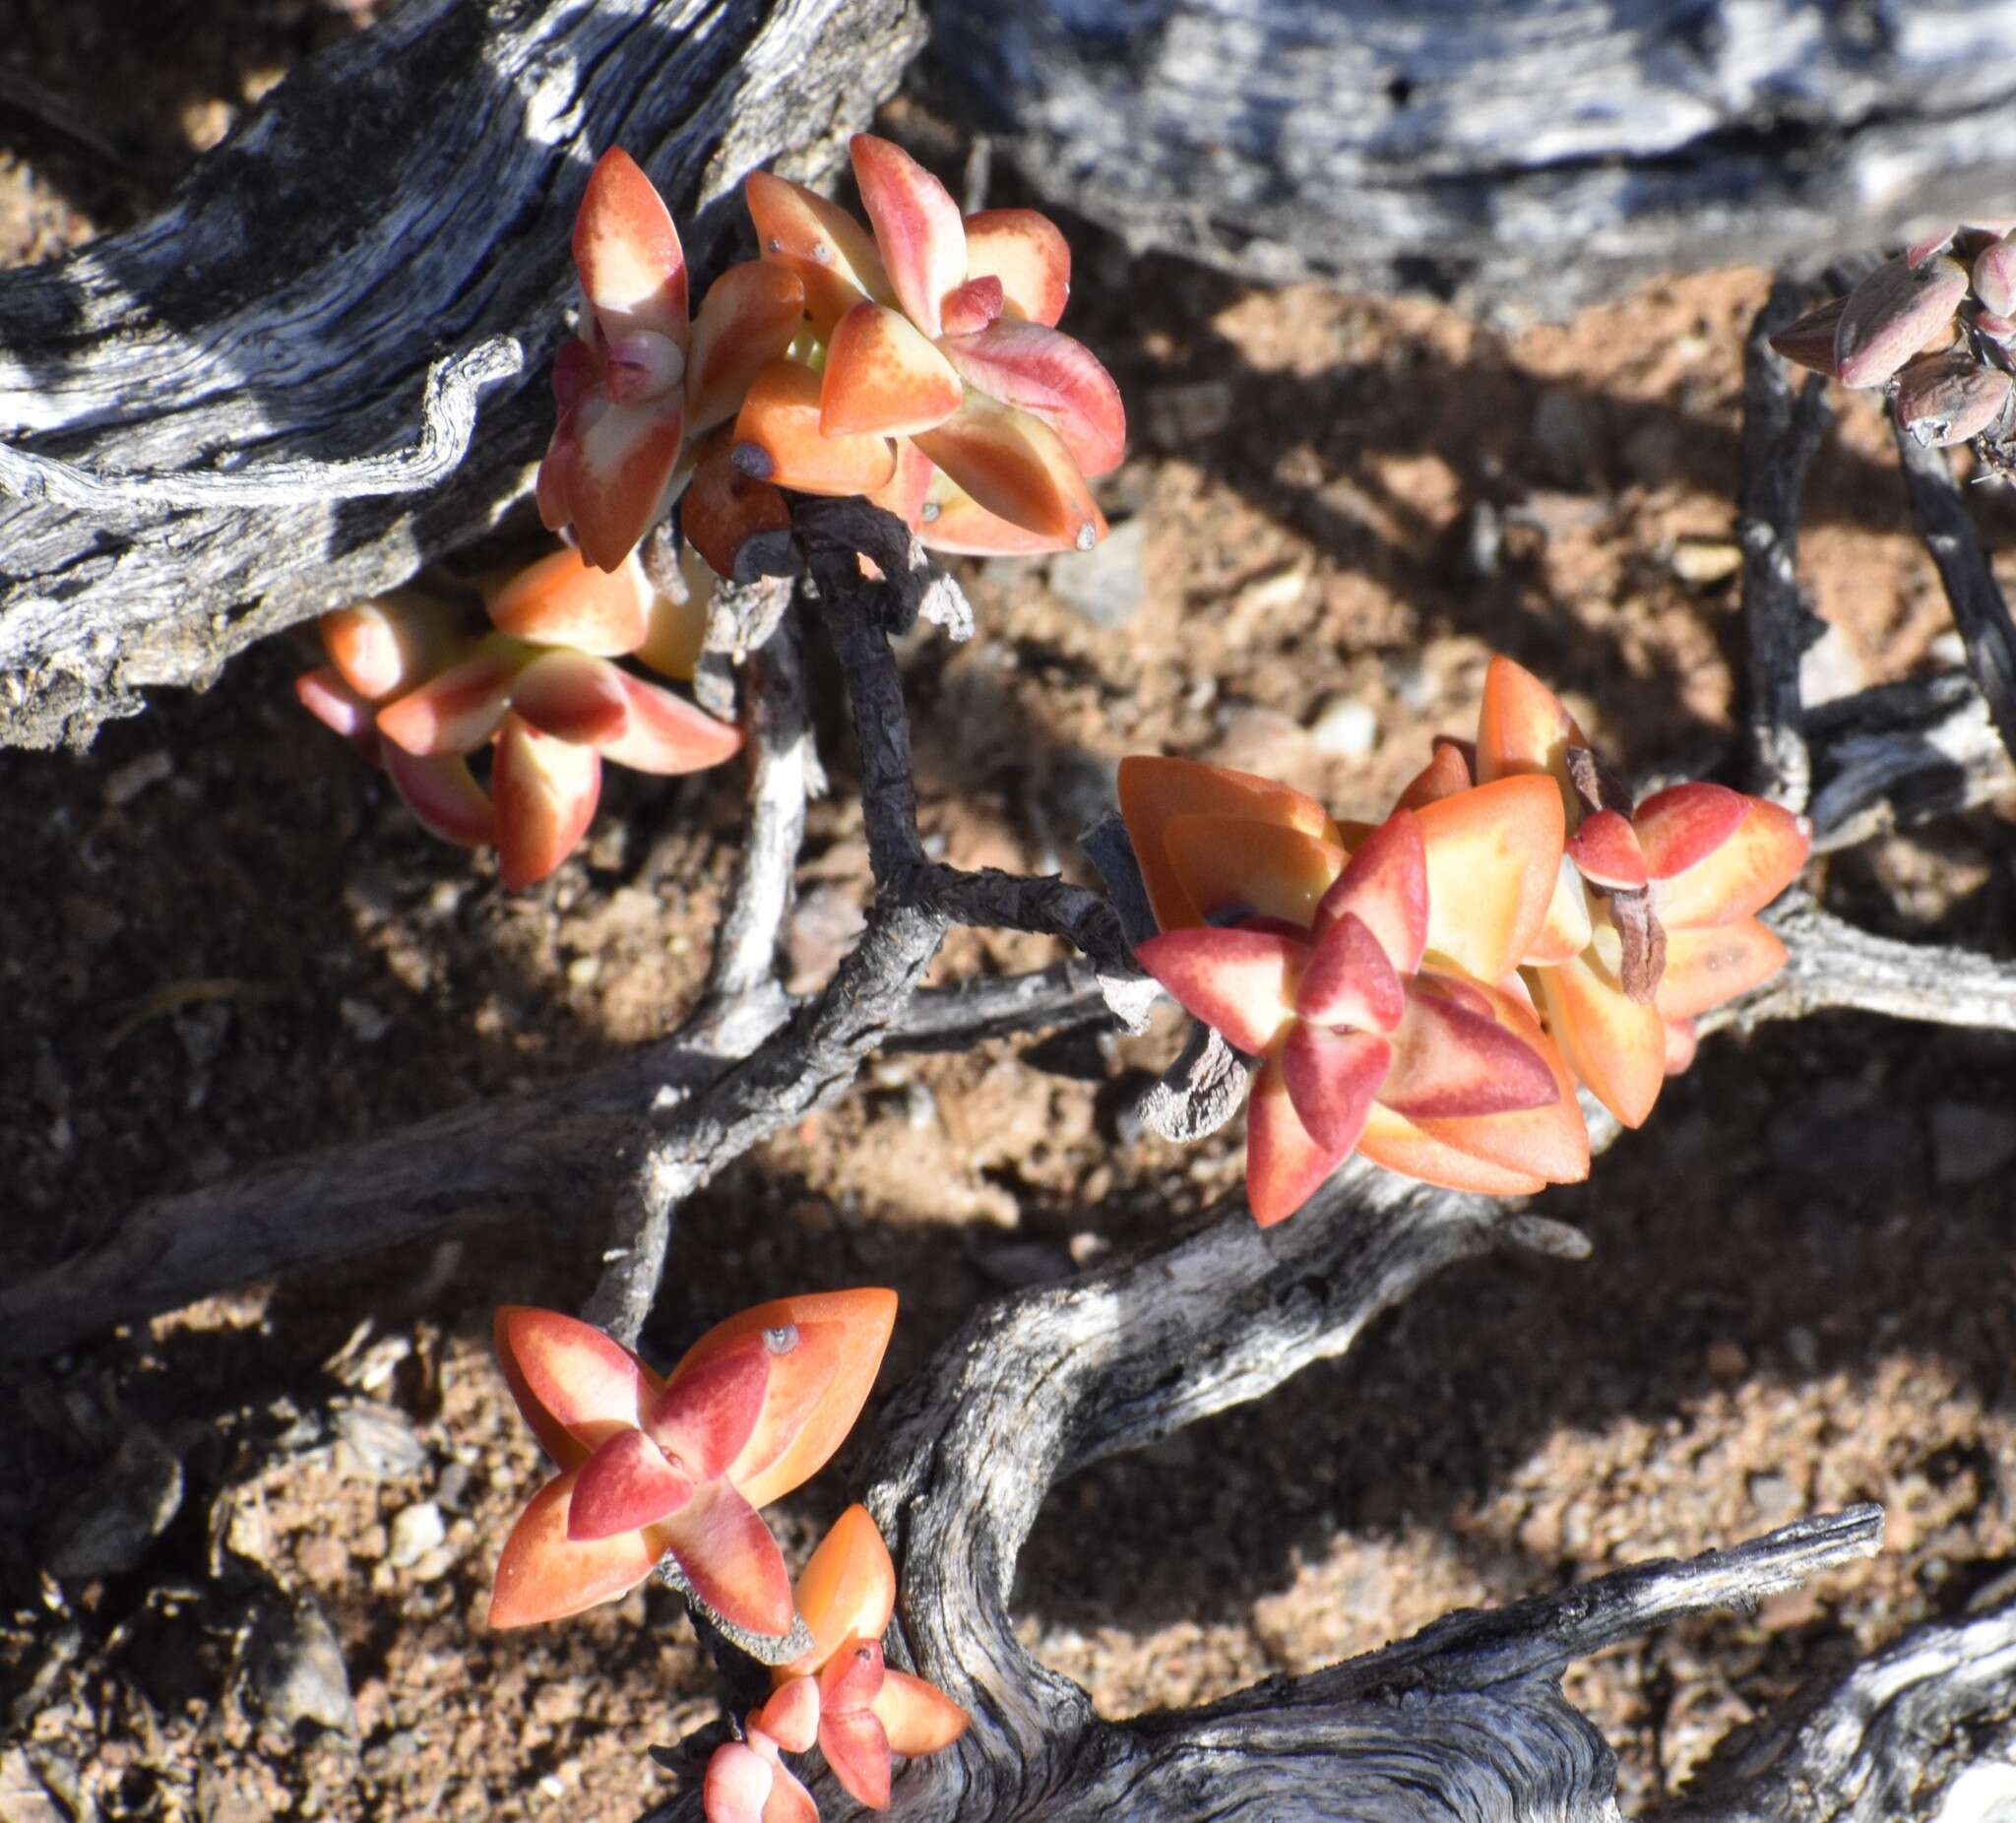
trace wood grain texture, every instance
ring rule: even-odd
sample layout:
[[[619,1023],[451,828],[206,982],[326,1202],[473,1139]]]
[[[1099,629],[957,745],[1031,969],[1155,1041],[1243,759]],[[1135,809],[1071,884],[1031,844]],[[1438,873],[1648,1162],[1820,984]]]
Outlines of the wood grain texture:
[[[87,742],[105,716],[136,713],[148,685],[201,683],[252,639],[387,587],[495,526],[523,498],[551,425],[546,361],[566,328],[571,221],[594,157],[620,143],[662,187],[703,280],[734,252],[739,179],[761,162],[808,179],[832,169],[922,40],[909,0],[410,0],[372,30],[329,48],[294,71],[239,132],[204,159],[159,218],[45,268],[0,274],[0,441],[82,469],[126,496],[84,509],[0,494],[0,745]],[[350,495],[325,466],[415,445],[429,364],[502,335],[521,343],[525,364],[486,393],[469,456],[440,486],[395,496]],[[158,476],[235,471],[251,464],[271,482],[260,505],[163,500]]]
[[[1907,7],[1827,6],[1808,0],[931,0],[935,68],[953,108],[991,131],[1043,195],[1122,233],[1135,248],[1167,248],[1261,281],[1317,278],[1375,292],[1423,288],[1471,307],[1560,314],[1657,272],[1763,262],[1811,266],[1845,247],[1887,239],[1915,215],[2004,209],[2016,186],[2016,145],[2006,125],[2016,90],[2016,5],[2010,0],[1919,0]]]

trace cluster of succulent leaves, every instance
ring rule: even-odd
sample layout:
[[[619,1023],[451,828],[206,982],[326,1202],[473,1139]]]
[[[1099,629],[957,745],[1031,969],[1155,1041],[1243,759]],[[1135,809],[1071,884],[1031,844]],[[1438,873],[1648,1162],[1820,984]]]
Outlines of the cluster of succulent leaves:
[[[1899,424],[1924,446],[1946,446],[1979,440],[1987,458],[2006,472],[2016,462],[2016,220],[1961,224],[1917,243],[1864,278],[1844,295],[1824,301],[1771,340],[1784,357],[1855,388],[1890,388]]]
[[[819,195],[767,172],[752,173],[744,191],[762,255],[724,271],[692,314],[684,253],[669,212],[643,170],[619,149],[598,161],[578,212],[572,246],[581,292],[580,326],[553,362],[556,423],[535,491],[542,520],[570,544],[484,593],[488,630],[455,602],[410,591],[323,617],[328,665],[298,681],[302,704],[383,766],[426,829],[462,846],[497,845],[504,884],[522,888],[549,875],[584,836],[598,801],[602,759],[661,774],[713,767],[738,751],[738,731],[614,661],[630,656],[663,675],[690,679],[717,578],[748,579],[778,566],[791,525],[785,490],[872,498],[941,551],[1013,553],[1091,548],[1106,528],[1087,482],[1119,463],[1126,425],[1117,387],[1089,349],[1054,328],[1069,293],[1069,249],[1053,223],[1035,211],[1005,208],[963,218],[944,186],[894,144],[863,134],[850,150],[871,231]],[[635,552],[676,502],[681,533],[678,599],[653,590]],[[490,753],[488,789],[468,762]]]
[[[1087,482],[1120,461],[1126,425],[1117,388],[1093,354],[1055,328],[1069,292],[1069,254],[1054,224],[1026,209],[963,216],[944,187],[893,144],[863,135],[850,148],[868,228],[811,191],[759,171],[745,185],[760,256],[724,272],[692,313],[682,245],[662,200],[629,157],[610,151],[588,183],[572,241],[583,309],[553,367],[557,421],[536,480],[537,506],[564,547],[479,590],[484,620],[452,593],[408,592],[323,617],[328,665],[298,680],[302,703],[379,763],[425,826],[454,843],[497,845],[504,883],[525,886],[557,868],[594,816],[603,760],[664,774],[716,765],[738,750],[739,733],[622,662],[690,680],[717,577],[741,581],[783,567],[791,531],[788,491],[870,498],[942,552],[1014,553],[1091,548],[1105,529]],[[1263,1226],[1290,1216],[1351,1152],[1435,1184],[1511,1195],[1585,1176],[1591,1154],[1577,1085],[1635,1127],[1692,1052],[1692,1018],[1779,969],[1784,948],[1754,914],[1796,873],[1809,848],[1803,820],[1713,784],[1679,785],[1635,806],[1544,686],[1502,658],[1490,666],[1477,742],[1446,741],[1380,825],[1338,824],[1309,796],[1253,776],[1157,756],[1122,763],[1119,797],[1160,929],[1139,960],[1182,1005],[1257,1060],[1246,1142],[1248,1201]],[[554,1620],[625,1595],[664,1563],[731,1637],[782,1643],[771,1693],[710,1759],[702,1798],[709,1823],[812,1823],[814,1801],[782,1757],[818,1747],[841,1786],[872,1808],[889,1803],[892,1759],[948,1745],[969,1723],[951,1699],[882,1661],[896,1588],[889,1552],[864,1507],[846,1511],[793,1585],[760,1509],[815,1475],[851,1427],[874,1381],[895,1317],[894,1293],[866,1289],[776,1299],[717,1325],[662,1379],[632,1351],[581,1320],[521,1306],[497,1313],[495,1351],[514,1399],[559,1472],[532,1498],[502,1549],[488,1618],[498,1628]],[[1912,375],[1937,300],[1968,354],[2007,381],[2009,243],[1975,246],[1966,229],[1841,301],[1828,327],[1828,368],[1858,385]],[[677,503],[679,587],[661,594],[636,551]],[[1967,409],[1940,423],[1987,425],[1972,385]],[[489,749],[488,787],[469,763]]]
[[[1246,1190],[1253,1216],[1265,1226],[1292,1215],[1354,1151],[1403,1174],[1453,1188],[1509,1196],[1587,1176],[1590,1152],[1578,1082],[1629,1128],[1648,1117],[1666,1076],[1692,1060],[1694,1017],[1770,977],[1786,961],[1782,942],[1755,916],[1798,872],[1811,845],[1808,824],[1774,804],[1707,782],[1673,786],[1635,805],[1550,691],[1510,660],[1495,658],[1487,672],[1477,742],[1443,740],[1383,824],[1337,824],[1315,799],[1267,779],[1185,761],[1143,755],[1121,762],[1119,801],[1160,930],[1136,948],[1140,963],[1192,1014],[1259,1062],[1248,1108]]]
[[[626,1594],[668,1557],[686,1586],[728,1629],[772,1640],[800,1638],[803,1649],[773,1671],[774,1692],[709,1763],[703,1801],[709,1823],[812,1823],[814,1802],[779,1755],[819,1746],[839,1782],[863,1804],[888,1805],[893,1754],[922,1754],[951,1743],[969,1725],[965,1712],[927,1682],[884,1666],[881,1641],[894,1609],[895,1576],[888,1550],[865,1508],[849,1508],[791,1585],[782,1554],[759,1510],[816,1475],[849,1432],[872,1386],[895,1319],[895,1292],[868,1289],[774,1299],[707,1331],[663,1378],[599,1329],[558,1312],[515,1305],[498,1311],[493,1328],[497,1358],[517,1405],[560,1473],[534,1496],[503,1545],[488,1617],[500,1629],[557,1619]]]

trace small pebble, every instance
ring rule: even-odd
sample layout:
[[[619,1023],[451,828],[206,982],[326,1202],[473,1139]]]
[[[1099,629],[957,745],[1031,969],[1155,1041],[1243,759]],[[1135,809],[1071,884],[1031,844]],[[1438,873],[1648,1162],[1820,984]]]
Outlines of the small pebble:
[[[79,1579],[117,1574],[137,1567],[151,1542],[172,1522],[183,1500],[184,1479],[181,1462],[151,1430],[138,1426],[128,1432],[111,1461],[62,1512],[51,1529],[48,1568],[59,1578]]]
[[[1345,695],[1334,695],[1324,703],[1310,726],[1309,733],[1319,751],[1333,758],[1360,758],[1371,753],[1378,743],[1380,731],[1377,714],[1367,705]]]
[[[330,1623],[312,1600],[304,1598],[291,1603],[276,1602],[255,1625],[246,1647],[246,1679],[250,1692],[273,1719],[286,1728],[305,1723],[347,1734],[355,1731],[356,1718],[340,1647]]]
[[[446,1525],[438,1505],[431,1499],[405,1508],[395,1517],[390,1528],[388,1558],[397,1567],[410,1567],[442,1544],[446,1537]]]

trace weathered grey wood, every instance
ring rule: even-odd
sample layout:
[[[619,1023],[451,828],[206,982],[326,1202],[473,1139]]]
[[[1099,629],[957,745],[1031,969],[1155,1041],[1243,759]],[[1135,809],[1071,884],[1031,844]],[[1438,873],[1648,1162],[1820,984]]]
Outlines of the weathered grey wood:
[[[1470,306],[1559,314],[1654,273],[1730,264],[1815,264],[1846,246],[1891,239],[1908,217],[2005,208],[2016,187],[2016,144],[2007,127],[2016,91],[2016,4],[2009,0],[1921,0],[1896,8],[1838,7],[1807,0],[931,0],[935,67],[955,109],[990,131],[1042,194],[1121,232],[1133,246],[1170,249],[1265,282],[1316,277],[1374,291],[1428,288]]]
[[[958,1819],[960,1823],[1218,1823],[1218,1819],[1350,1818],[1367,1823],[1615,1819],[1613,1757],[1598,1731],[1563,1700],[1556,1680],[1570,1661],[1687,1613],[1749,1602],[1878,1547],[1882,1514],[1872,1506],[1813,1519],[1726,1554],[1640,1567],[1501,1610],[1449,1615],[1408,1642],[1303,1678],[1270,1680],[1213,1706],[1115,1725],[1099,1719],[1082,1689],[1036,1662],[1017,1640],[1009,1604],[1017,1559],[1050,1486],[1083,1467],[1266,1394],[1309,1363],[1346,1353],[1370,1320],[1439,1270],[1508,1239],[1501,1205],[1411,1184],[1356,1161],[1290,1223],[1263,1232],[1232,1198],[1211,1225],[1177,1244],[1065,1283],[1010,1294],[981,1309],[883,1410],[864,1496],[898,1558],[901,1603],[885,1650],[965,1703],[976,1723],[956,1748],[911,1763],[896,1783],[891,1819]],[[653,1812],[654,1823],[696,1823],[699,1805],[690,1790]],[[853,1814],[828,1780],[813,1786],[824,1816]]]
[[[739,225],[730,195],[746,170],[769,160],[797,177],[822,175],[894,86],[923,33],[913,0],[410,0],[369,31],[342,41],[296,69],[238,133],[204,159],[161,217],[48,267],[0,275],[0,441],[80,467],[124,495],[91,510],[0,496],[0,745],[86,741],[105,716],[135,712],[144,686],[205,682],[230,655],[263,634],[388,586],[490,528],[523,495],[551,424],[545,361],[564,329],[571,220],[592,160],[613,143],[636,155],[664,189],[702,275],[719,265]],[[525,370],[487,393],[469,457],[428,492],[350,499],[317,466],[415,445],[429,362],[503,334],[524,345]],[[263,505],[202,504],[154,480],[118,490],[115,477],[238,469],[261,464]]]

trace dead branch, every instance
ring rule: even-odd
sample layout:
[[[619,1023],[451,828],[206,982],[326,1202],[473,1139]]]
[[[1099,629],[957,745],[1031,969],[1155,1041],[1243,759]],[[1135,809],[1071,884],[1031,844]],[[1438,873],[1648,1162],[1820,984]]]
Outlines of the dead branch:
[[[1446,16],[1390,0],[1163,0],[1121,9],[1046,0],[933,0],[933,65],[950,112],[979,124],[1041,195],[1119,233],[1133,249],[1174,251],[1262,283],[1316,279],[1365,292],[1428,291],[1476,314],[1559,315],[1670,272],[1769,261],[1809,271],[1846,245],[1890,243],[1910,220],[1956,220],[2006,208],[2016,177],[2006,125],[2016,89],[2016,9],[2005,0],[1924,0],[1878,19],[1792,0],[1733,7],[1642,7],[1609,0],[1527,0]]]
[[[1802,724],[1800,681],[1801,654],[1825,631],[1797,585],[1796,566],[1797,528],[1806,475],[1832,418],[1825,383],[1816,374],[1795,399],[1784,362],[1770,346],[1769,338],[1800,313],[1803,290],[1781,279],[1752,325],[1744,349],[1744,409],[1737,532],[1742,553],[1741,596],[1746,654],[1748,770],[1758,791],[1797,812],[1807,809],[1811,787],[1810,760]]]
[[[1968,666],[2008,750],[2016,755],[2016,627],[1943,449],[1923,445],[1898,424],[1892,412],[1893,430],[1914,518],[1935,565],[1967,654]]]
[[[816,180],[894,87],[923,34],[913,0],[791,0],[697,9],[669,0],[410,0],[379,24],[307,59],[194,174],[159,218],[47,267],[0,274],[0,745],[84,744],[105,717],[136,713],[146,686],[203,684],[251,641],[328,608],[384,591],[493,528],[524,494],[551,423],[543,368],[565,327],[571,220],[594,157],[620,142],[664,189],[702,281],[724,262],[738,211],[724,205],[745,172],[763,162]],[[452,376],[491,374],[480,432],[446,475],[455,436],[407,446],[431,362],[459,348],[444,406],[459,413]],[[503,361],[501,337],[523,346],[522,372]]]

